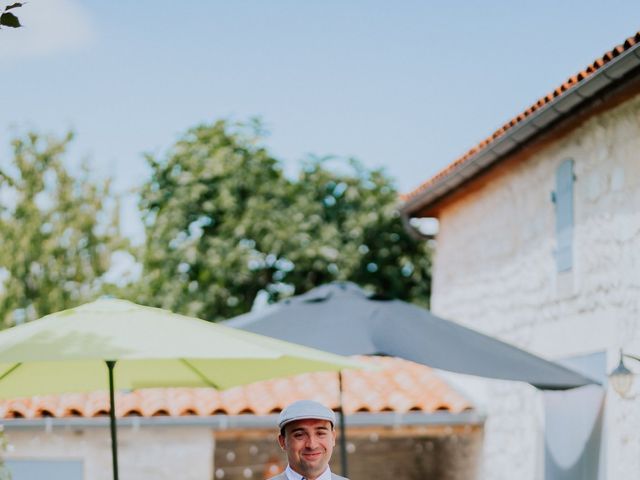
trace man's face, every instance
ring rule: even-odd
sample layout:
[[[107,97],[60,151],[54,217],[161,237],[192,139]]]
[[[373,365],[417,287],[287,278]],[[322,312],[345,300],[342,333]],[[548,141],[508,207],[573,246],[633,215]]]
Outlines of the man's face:
[[[284,436],[280,435],[278,439],[281,447],[287,454],[289,464],[292,469],[308,479],[313,480],[323,473],[326,468],[331,457],[336,438],[336,434],[330,422],[325,420],[307,419],[292,422],[285,426]]]

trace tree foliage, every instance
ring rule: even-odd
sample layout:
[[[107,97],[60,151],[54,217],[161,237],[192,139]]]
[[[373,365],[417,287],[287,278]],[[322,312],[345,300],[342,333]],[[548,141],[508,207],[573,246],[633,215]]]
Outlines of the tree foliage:
[[[139,291],[130,293],[138,301],[213,320],[231,317],[250,310],[259,293],[274,302],[285,295],[301,293],[315,286],[335,280],[351,280],[382,295],[426,303],[428,298],[430,258],[426,244],[411,238],[405,231],[396,208],[397,193],[388,177],[380,170],[367,170],[355,161],[341,161],[341,169],[329,168],[329,159],[311,159],[305,165],[298,179],[292,180],[285,177],[279,163],[262,144],[260,123],[237,125],[220,120],[212,125],[201,125],[188,131],[163,158],[147,157],[153,174],[142,190],[141,203],[147,238],[142,260],[143,272]]]
[[[11,162],[4,162],[0,174],[0,231],[2,235],[0,242],[0,320],[3,326],[11,325],[79,304],[99,295],[103,284],[103,276],[109,269],[112,252],[127,245],[118,232],[117,204],[109,204],[109,181],[99,184],[90,182],[88,169],[84,166],[78,179],[71,176],[65,167],[63,159],[72,135],[62,139],[44,138],[36,134],[29,134],[12,142],[13,156]]]
[[[5,6],[3,10],[0,14],[0,28],[4,26],[14,28],[18,28],[22,26],[17,16],[11,10],[24,6],[24,3],[20,3],[16,2]]]

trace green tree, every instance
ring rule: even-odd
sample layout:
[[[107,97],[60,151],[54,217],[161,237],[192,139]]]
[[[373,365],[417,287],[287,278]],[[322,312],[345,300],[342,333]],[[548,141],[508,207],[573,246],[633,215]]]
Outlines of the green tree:
[[[416,241],[406,233],[396,207],[397,193],[389,178],[380,170],[369,171],[354,161],[342,161],[339,169],[330,169],[328,159],[310,159],[296,180],[286,178],[278,161],[270,155],[262,143],[262,129],[258,122],[242,125],[219,121],[212,125],[201,125],[188,131],[162,159],[148,157],[153,176],[142,188],[141,203],[147,238],[142,258],[143,271],[139,289],[130,295],[141,302],[212,320],[227,318],[248,311],[261,292],[273,301],[333,280],[352,280],[380,294],[424,303],[428,300],[430,257],[425,243]]]
[[[328,168],[335,159],[309,159],[292,188],[289,218],[295,218],[294,230],[298,237],[287,245],[283,252],[296,267],[287,272],[283,280],[296,286],[296,292],[304,292],[320,284],[335,280],[352,281],[386,297],[403,299],[426,305],[430,294],[430,254],[426,242],[413,239],[404,228],[398,209],[398,193],[389,177],[381,169],[369,170],[353,159],[339,162],[337,169]]]
[[[0,288],[0,320],[3,326],[8,326],[82,303],[99,295],[104,283],[104,275],[110,267],[112,253],[127,246],[119,234],[117,204],[110,196],[108,180],[100,184],[90,181],[88,169],[84,166],[79,177],[75,179],[65,168],[63,157],[72,138],[71,133],[63,139],[46,138],[33,133],[12,141],[13,157],[0,172]]]

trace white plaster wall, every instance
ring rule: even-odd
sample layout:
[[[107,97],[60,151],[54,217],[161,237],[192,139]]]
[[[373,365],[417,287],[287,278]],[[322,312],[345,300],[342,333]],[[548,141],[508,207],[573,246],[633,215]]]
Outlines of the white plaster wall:
[[[123,427],[118,430],[118,457],[120,478],[142,480],[209,480],[213,479],[214,436],[211,428],[199,427]],[[112,480],[111,440],[108,428],[69,428],[57,427],[49,431],[42,429],[7,429],[6,434],[9,444],[7,459],[33,460],[83,460],[85,480]]]
[[[483,186],[445,208],[440,214],[440,228],[434,260],[432,308],[435,313],[504,339],[548,358],[558,358],[605,350],[610,353],[610,362],[615,364],[618,347],[640,355],[640,97],[636,97],[614,109],[589,120],[564,138],[516,165],[502,167]],[[518,478],[524,480],[535,480],[542,474],[521,458],[539,441],[531,408],[537,403],[536,392],[515,385],[497,388],[490,409],[495,411],[486,428],[486,457],[484,478],[494,480]],[[640,468],[640,404],[621,401],[610,394],[607,408],[608,478],[636,478]],[[575,161],[574,264],[572,272],[557,274],[553,252],[555,247],[555,219],[551,193],[555,187],[555,170],[567,157]],[[515,410],[501,404],[505,401],[520,405]]]

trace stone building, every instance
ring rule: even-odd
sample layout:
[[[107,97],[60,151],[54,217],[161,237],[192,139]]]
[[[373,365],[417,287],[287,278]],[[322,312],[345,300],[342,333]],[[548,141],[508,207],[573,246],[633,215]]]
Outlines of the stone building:
[[[287,404],[297,399],[312,398],[338,410],[338,381],[336,373],[312,373],[284,379],[276,379],[220,392],[210,389],[151,389],[118,394],[116,404],[119,427],[118,433],[120,477],[140,480],[223,480],[267,479],[285,467],[285,459],[276,442],[277,413]],[[385,357],[360,357],[378,365],[379,370],[343,372],[343,404],[347,422],[347,450],[350,479],[385,480],[392,477],[398,480],[470,480],[476,478],[483,438],[483,415],[463,396],[451,388],[430,368],[400,359]],[[13,480],[47,479],[52,480],[108,480],[112,478],[110,439],[108,424],[108,399],[105,393],[37,397],[0,402],[0,410],[9,446],[5,457],[13,473]],[[340,473],[340,448],[336,447],[331,468]]]
[[[636,34],[560,85],[404,198],[403,213],[408,217],[437,219],[431,305],[434,313],[518,345],[541,356],[571,365],[606,383],[606,374],[619,363],[619,349],[638,355],[640,349],[640,34]],[[542,393],[523,385],[500,382],[484,382],[491,401],[487,406],[483,476],[486,480],[593,479],[638,478],[640,470],[640,411],[637,400],[625,400],[608,388],[604,408],[597,392]]]

